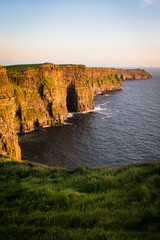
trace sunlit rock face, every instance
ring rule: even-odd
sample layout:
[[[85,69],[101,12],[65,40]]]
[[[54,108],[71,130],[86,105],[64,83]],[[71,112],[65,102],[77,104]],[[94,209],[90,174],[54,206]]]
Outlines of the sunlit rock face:
[[[20,148],[18,144],[18,136],[16,135],[15,128],[15,117],[16,107],[14,94],[9,82],[8,83],[8,78],[6,72],[6,68],[0,66],[0,153],[5,155],[9,155],[15,157],[20,160],[21,158],[21,153]]]
[[[7,68],[7,73],[5,67],[0,66],[0,152],[21,159],[21,154],[16,133],[31,131],[39,127],[55,125],[64,123],[64,118],[67,116],[68,112],[81,112],[93,109],[94,105],[93,96],[100,91],[122,89],[122,80],[131,79],[150,78],[149,74],[142,70],[128,70],[105,68],[87,68],[83,65],[56,65],[47,63],[43,64],[21,68],[19,69],[17,65],[13,68]]]

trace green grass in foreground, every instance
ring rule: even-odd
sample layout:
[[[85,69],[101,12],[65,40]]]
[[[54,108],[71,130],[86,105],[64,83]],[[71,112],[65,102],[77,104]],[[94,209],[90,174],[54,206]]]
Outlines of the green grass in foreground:
[[[160,200],[159,196],[160,192],[160,162],[155,162],[125,165],[120,167],[111,169],[107,168],[96,168],[80,167],[72,171],[50,168],[27,162],[16,162],[11,159],[7,162],[7,157],[4,162],[0,162],[0,240],[9,239],[14,240],[20,239],[27,240],[31,239],[46,240],[52,239],[61,240],[66,239],[99,240],[108,239],[106,240],[138,239],[153,240],[160,239],[159,228],[160,230]]]

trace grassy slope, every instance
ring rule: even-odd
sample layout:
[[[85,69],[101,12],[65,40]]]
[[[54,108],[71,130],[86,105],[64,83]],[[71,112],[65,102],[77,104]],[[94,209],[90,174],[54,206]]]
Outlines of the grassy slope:
[[[35,69],[41,65],[47,64],[50,65],[50,64],[53,65],[52,63],[41,63],[37,64],[27,64],[11,65],[5,66],[7,71],[15,71],[22,70]],[[62,64],[58,66],[67,67],[75,67],[75,66],[80,68],[83,67],[81,68],[85,67],[85,65],[69,64]]]
[[[20,70],[24,70],[33,69],[43,64],[24,64],[22,65],[12,65],[6,66],[6,70],[9,71]]]
[[[55,169],[37,165],[27,162],[10,162],[11,158],[8,162],[0,162],[0,169],[0,239],[28,239],[46,239],[86,239],[101,240],[106,239],[110,240],[131,239],[148,240],[155,239],[160,239],[160,235],[158,232],[160,228],[160,211],[159,209],[160,203],[159,195],[160,191],[160,162],[155,162],[126,165],[114,169],[104,168],[96,168],[92,169],[87,167],[79,168],[73,171],[69,171],[61,169]]]

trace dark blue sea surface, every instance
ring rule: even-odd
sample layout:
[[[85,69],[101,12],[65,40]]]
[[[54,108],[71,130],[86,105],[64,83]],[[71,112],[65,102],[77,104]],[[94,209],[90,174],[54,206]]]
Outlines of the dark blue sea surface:
[[[22,159],[27,159],[31,161],[46,164],[50,166],[54,166],[70,168],[74,168],[78,165],[99,166],[117,166],[124,163],[131,162],[136,162],[152,160],[160,160],[160,69],[148,68],[147,71],[152,74],[153,78],[145,80],[129,80],[123,82],[123,89],[103,95],[97,95],[94,100],[95,104],[95,110],[86,113],[72,114],[65,120],[65,125],[55,127],[45,128],[26,134],[19,135],[19,142],[22,152]]]

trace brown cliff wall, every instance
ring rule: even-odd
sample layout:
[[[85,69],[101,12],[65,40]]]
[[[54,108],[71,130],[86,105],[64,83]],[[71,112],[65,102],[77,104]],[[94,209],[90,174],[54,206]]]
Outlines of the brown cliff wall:
[[[149,79],[153,77],[150,74],[143,70],[139,69],[125,69],[105,68],[87,68],[86,71],[88,78],[89,85],[94,95],[98,93],[99,91],[114,90],[121,89],[122,87],[122,80],[126,80],[143,79]]]
[[[88,85],[86,85],[86,79],[85,66],[61,66],[50,64],[45,64],[40,66],[35,69],[12,71],[8,71],[8,75],[9,81],[14,89],[15,98],[17,110],[17,119],[16,131],[18,132],[22,131],[23,132],[30,131],[37,127],[42,126],[59,124],[63,124],[65,116],[68,114],[67,103],[68,101],[68,106],[75,105],[72,111],[77,112],[85,111],[94,108],[93,96],[90,90]]]
[[[100,91],[113,90],[117,90],[122,88],[122,79],[118,77],[116,69],[108,68],[87,68],[86,70],[87,76],[87,80],[89,84],[90,88],[91,89],[93,94],[95,95]]]
[[[148,79],[152,78],[152,76],[144,70],[138,69],[118,69],[117,72],[118,77],[122,79],[123,80],[128,80],[143,79]]]
[[[8,154],[20,159],[20,150],[18,144],[18,139],[16,133],[21,132],[31,131],[38,127],[49,126],[59,124],[63,124],[64,120],[68,113],[68,111],[75,112],[80,112],[89,110],[94,108],[93,96],[99,91],[122,89],[122,79],[132,78],[133,79],[147,76],[144,72],[140,72],[137,70],[124,70],[101,68],[87,68],[82,65],[56,65],[48,63],[29,67],[19,67],[19,66],[7,68],[7,75],[4,67],[0,68],[0,115],[0,152],[4,154]]]
[[[11,89],[9,84],[8,79],[6,72],[6,68],[0,66],[0,153],[4,154],[5,155],[7,154],[11,156],[15,157],[20,160],[21,158],[21,153],[20,148],[18,144],[18,136],[16,135],[15,128],[15,123],[14,118],[16,109],[15,104],[15,99],[13,95],[12,89]]]

